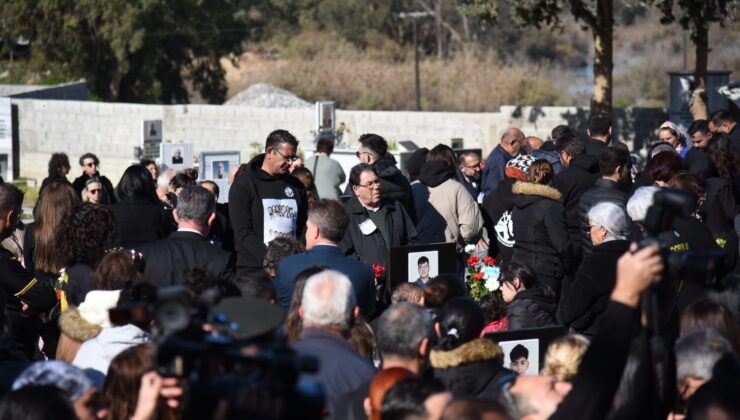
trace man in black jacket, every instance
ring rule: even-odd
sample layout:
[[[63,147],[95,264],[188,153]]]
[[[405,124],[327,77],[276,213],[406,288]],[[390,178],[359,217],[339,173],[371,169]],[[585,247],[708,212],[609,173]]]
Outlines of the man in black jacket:
[[[5,302],[8,329],[14,338],[18,349],[22,351],[29,359],[34,357],[42,323],[39,314],[47,312],[57,303],[56,295],[50,284],[37,281],[8,250],[0,246],[0,293]],[[23,200],[23,194],[18,188],[11,184],[0,184],[0,241],[10,236],[17,226]]]
[[[558,140],[556,147],[565,170],[554,177],[551,187],[555,188],[562,194],[569,236],[572,241],[580,241],[581,237],[578,213],[578,204],[584,192],[593,187],[599,176],[598,160],[592,156],[586,154],[584,144],[575,136],[566,136]]]
[[[139,248],[146,261],[145,266],[144,279],[160,287],[182,284],[186,272],[195,268],[200,268],[222,281],[230,281],[234,274],[233,255],[211,244],[206,240],[211,226],[216,216],[215,211],[215,200],[211,192],[200,186],[190,185],[182,188],[176,207],[172,213],[178,224],[178,230],[166,238],[143,245]]]
[[[384,138],[376,134],[368,134],[361,135],[358,141],[360,144],[357,155],[361,163],[371,165],[380,181],[380,185],[381,197],[386,200],[395,200],[401,203],[414,222],[416,217],[416,210],[412,190],[409,181],[397,167],[393,156],[387,153],[388,149],[388,144]],[[351,186],[348,184],[345,190],[346,195],[352,194]]]
[[[401,204],[396,201],[388,200],[381,200],[382,185],[372,166],[365,164],[360,164],[351,169],[349,183],[353,196],[346,203],[349,219],[348,227],[340,246],[346,254],[351,255],[371,265],[378,265],[387,269],[389,248],[397,246],[407,245],[416,241],[416,232],[415,227],[409,215]]]
[[[99,161],[98,157],[92,153],[84,153],[79,159],[79,163],[83,172],[80,176],[75,179],[72,184],[79,196],[85,188],[88,180],[92,178],[98,178],[104,190],[109,204],[116,204],[116,199],[111,181],[107,177],[100,175],[99,170],[98,172]]]
[[[229,213],[234,235],[234,241],[237,254],[236,266],[239,272],[247,275],[260,273],[268,242],[279,236],[287,236],[295,239],[300,238],[303,233],[307,217],[307,203],[305,189],[301,182],[289,174],[290,164],[297,159],[296,153],[298,142],[292,134],[285,130],[275,130],[267,137],[264,154],[258,155],[249,162],[247,170],[236,178],[229,191]]]
[[[586,191],[582,196],[578,205],[578,214],[581,225],[580,233],[582,238],[584,257],[589,254],[593,246],[588,230],[589,225],[587,215],[590,209],[595,205],[602,202],[609,202],[617,204],[626,211],[626,203],[629,197],[627,193],[621,190],[619,186],[624,178],[630,176],[628,169],[629,153],[615,147],[610,147],[599,157],[599,167],[602,174],[601,178],[596,181],[594,187]]]
[[[509,386],[505,385],[499,398],[512,418],[543,419],[602,419],[607,417],[620,382],[629,352],[633,331],[639,320],[639,303],[641,293],[659,278],[664,267],[657,246],[651,246],[634,253],[626,253],[619,260],[617,270],[617,281],[606,312],[603,327],[590,345],[584,356],[572,385],[546,376],[516,376]]]

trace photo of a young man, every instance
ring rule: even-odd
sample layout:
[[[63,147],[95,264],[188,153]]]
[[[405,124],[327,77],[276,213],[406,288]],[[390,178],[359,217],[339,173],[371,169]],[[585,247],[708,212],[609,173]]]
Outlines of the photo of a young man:
[[[521,375],[525,374],[529,367],[529,352],[527,348],[520,344],[518,344],[510,351],[510,361],[509,368],[514,371]]]

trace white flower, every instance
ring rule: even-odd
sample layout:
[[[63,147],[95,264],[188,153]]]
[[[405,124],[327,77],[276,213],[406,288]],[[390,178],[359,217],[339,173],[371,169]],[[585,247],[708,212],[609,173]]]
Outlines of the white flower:
[[[473,254],[475,250],[475,244],[469,244],[464,247],[464,252],[468,254]]]
[[[500,286],[500,284],[497,278],[488,278],[485,283],[485,287],[491,292],[497,290]]]

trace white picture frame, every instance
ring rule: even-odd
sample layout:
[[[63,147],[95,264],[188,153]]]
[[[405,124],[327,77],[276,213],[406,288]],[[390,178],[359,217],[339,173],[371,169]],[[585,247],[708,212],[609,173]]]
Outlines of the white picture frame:
[[[184,169],[193,167],[193,143],[161,143],[160,146],[161,168],[166,169],[171,168],[179,171]]]
[[[209,151],[200,153],[200,163],[199,180],[204,181],[208,180],[214,182],[219,188],[219,203],[228,203],[228,192],[230,187],[229,180],[229,172],[235,170],[241,165],[241,153],[238,151]]]

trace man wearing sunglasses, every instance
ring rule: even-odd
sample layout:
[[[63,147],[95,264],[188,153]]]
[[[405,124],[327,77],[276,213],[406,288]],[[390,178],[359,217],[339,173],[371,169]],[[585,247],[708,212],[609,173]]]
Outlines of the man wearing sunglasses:
[[[76,192],[80,195],[85,191],[88,181],[93,178],[97,178],[104,190],[103,195],[106,196],[110,204],[114,204],[116,200],[115,199],[114,190],[111,182],[107,177],[100,175],[98,170],[99,164],[99,159],[94,153],[84,153],[79,159],[79,163],[81,167],[82,173],[80,176],[75,179],[72,185]]]
[[[299,180],[290,175],[289,170],[291,163],[297,159],[298,140],[286,130],[276,130],[268,135],[265,145],[265,153],[256,156],[248,164],[248,168],[235,179],[229,192],[229,211],[234,233],[235,248],[237,253],[237,268],[240,274],[248,275],[261,273],[262,265],[268,243],[278,237],[301,238],[305,227],[307,216],[307,203],[305,189]]]

